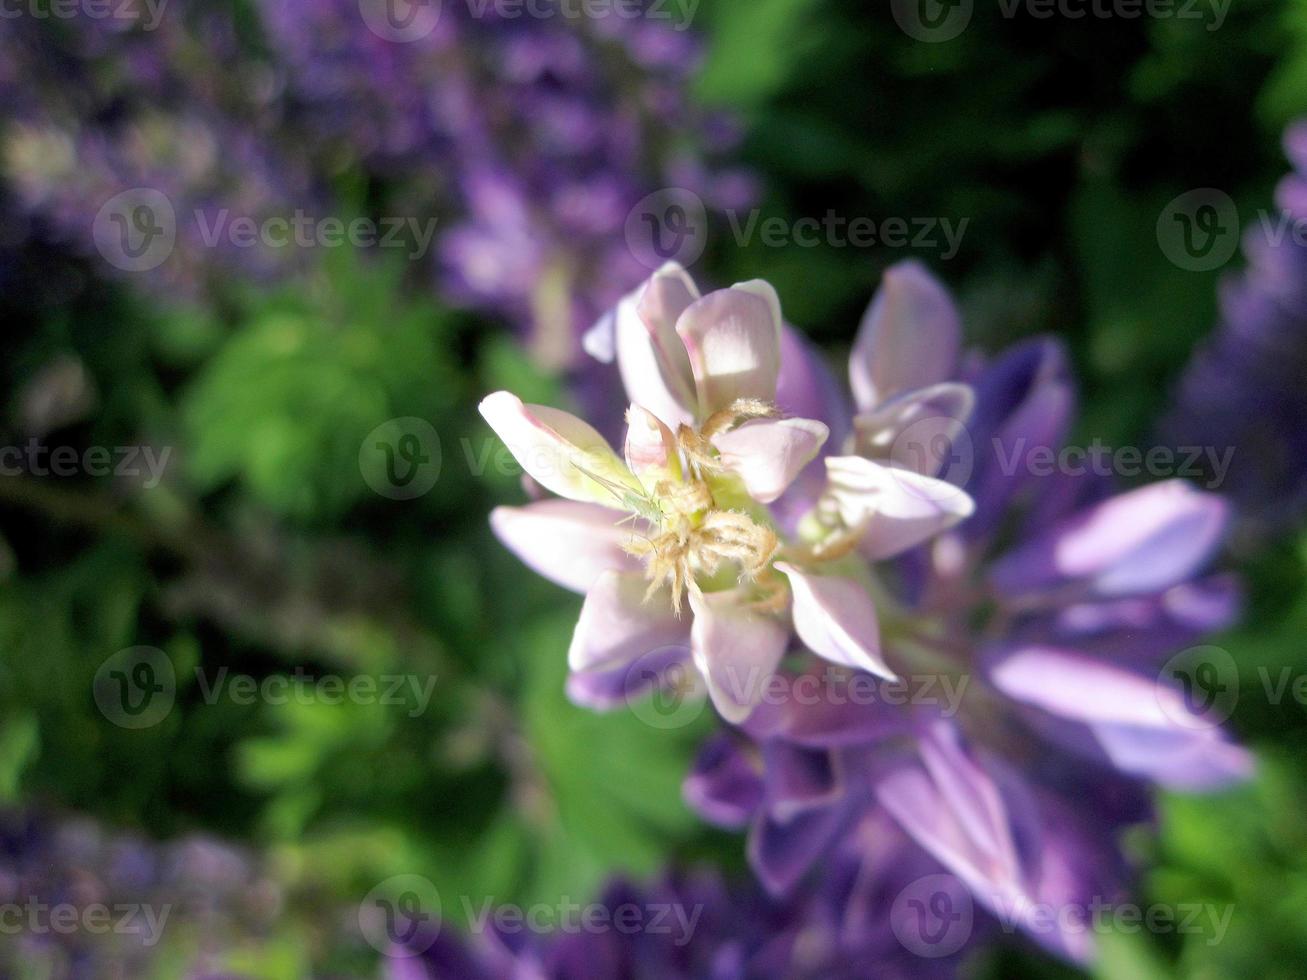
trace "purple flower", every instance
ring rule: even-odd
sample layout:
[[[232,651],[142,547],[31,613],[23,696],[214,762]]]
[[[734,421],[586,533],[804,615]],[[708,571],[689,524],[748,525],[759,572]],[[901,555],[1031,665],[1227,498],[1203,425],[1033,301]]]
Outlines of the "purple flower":
[[[893,563],[877,565],[873,581],[883,658],[900,682],[858,676],[812,662],[788,685],[789,696],[760,706],[738,731],[724,731],[705,746],[684,790],[689,801],[711,822],[749,828],[749,860],[771,892],[787,893],[847,843],[850,828],[876,814],[884,815],[967,887],[983,907],[1060,955],[1083,961],[1093,954],[1092,930],[1046,912],[1113,900],[1123,887],[1123,862],[1113,842],[1117,830],[1148,815],[1144,791],[1150,784],[1187,792],[1216,789],[1248,775],[1252,760],[1160,670],[1170,655],[1233,618],[1238,599],[1230,579],[1199,575],[1225,534],[1228,510],[1222,501],[1174,480],[1114,496],[1099,480],[1041,475],[1030,454],[1058,448],[1071,420],[1073,396],[1062,350],[1049,340],[1024,344],[985,364],[958,370],[959,317],[948,295],[917,265],[892,268],[861,327],[849,371],[857,409],[850,444],[864,467],[881,462],[929,505],[948,501],[947,490],[923,480],[940,471],[964,484],[976,514]],[[878,516],[845,503],[856,467],[837,456],[826,463],[831,479],[814,512],[827,528]]]
[[[1302,383],[1307,367],[1307,247],[1289,226],[1278,237],[1260,226],[1249,231],[1243,243],[1248,269],[1224,281],[1220,295],[1221,320],[1211,337],[1195,353],[1180,379],[1173,410],[1161,429],[1167,445],[1212,447],[1219,453],[1230,453],[1227,473],[1211,472],[1213,481],[1226,477],[1222,487],[1234,500],[1249,530],[1265,532],[1291,524],[1307,504],[1307,431],[1301,423],[1307,415],[1307,388]],[[1295,170],[1281,182],[1276,197],[1284,219],[1292,223],[1307,220],[1307,120],[1291,126],[1284,135],[1285,148]]]
[[[875,560],[903,552],[964,518],[971,509],[967,494],[923,472],[901,470],[856,456],[826,458],[836,504],[829,515],[814,511],[788,536],[769,510],[822,448],[830,432],[823,422],[784,415],[776,401],[779,388],[801,395],[809,383],[778,383],[786,369],[779,298],[766,282],[751,281],[701,296],[684,270],[671,263],[619,304],[612,320],[616,359],[631,402],[623,461],[590,425],[556,409],[526,405],[506,391],[487,396],[480,410],[528,474],[546,489],[567,499],[496,510],[491,521],[500,538],[534,569],[587,597],[569,650],[573,698],[600,706],[634,692],[621,681],[646,674],[651,682],[664,676],[678,658],[694,665],[686,684],[704,685],[723,718],[741,723],[760,702],[795,632],[820,659],[853,670],[894,678],[881,656],[880,631],[861,553]],[[802,372],[809,364],[801,355],[788,368]],[[648,654],[658,654],[658,670],[649,671]]]

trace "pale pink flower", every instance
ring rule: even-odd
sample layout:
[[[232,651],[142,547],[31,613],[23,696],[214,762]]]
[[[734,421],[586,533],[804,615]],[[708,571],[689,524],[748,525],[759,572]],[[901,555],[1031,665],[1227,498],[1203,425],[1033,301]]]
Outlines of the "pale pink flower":
[[[572,697],[597,707],[620,701],[634,690],[630,670],[652,653],[663,668],[686,659],[723,717],[737,723],[749,716],[789,647],[793,632],[811,652],[836,664],[893,679],[881,655],[879,629],[863,554],[881,558],[909,549],[968,515],[970,500],[923,469],[913,470],[856,456],[827,458],[830,491],[793,537],[786,537],[769,509],[825,444],[830,431],[819,420],[785,417],[775,403],[783,370],[781,305],[773,287],[757,279],[701,296],[684,269],[669,263],[620,303],[613,315],[614,352],[631,403],[622,457],[586,422],[557,409],[525,404],[508,392],[493,393],[480,404],[483,415],[530,476],[561,499],[495,509],[491,524],[501,540],[541,575],[586,596],[569,652]]]

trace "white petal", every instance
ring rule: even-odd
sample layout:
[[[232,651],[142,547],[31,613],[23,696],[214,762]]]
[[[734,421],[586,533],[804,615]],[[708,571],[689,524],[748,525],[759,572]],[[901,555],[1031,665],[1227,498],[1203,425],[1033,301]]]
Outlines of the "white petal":
[[[668,264],[620,302],[615,312],[614,330],[618,365],[628,397],[648,409],[673,428],[683,422],[692,423],[697,409],[697,394],[688,356],[675,328],[676,321],[683,311],[697,299],[699,294],[688,274],[676,264]]]
[[[647,603],[644,598],[648,584],[641,574],[610,571],[601,574],[594,582],[586,596],[568,653],[569,667],[576,672],[610,669],[632,662],[646,654],[689,641],[689,626],[685,619],[676,619],[666,595],[655,595]]]
[[[809,574],[787,563],[777,562],[775,567],[788,577],[793,594],[792,615],[797,635],[814,653],[836,664],[867,671],[889,680],[898,679],[881,656],[879,628],[873,600],[865,588],[855,580],[844,576]]]
[[[736,399],[749,398],[772,402],[775,397],[780,365],[780,328],[773,305],[754,287],[743,289],[718,290],[695,302],[681,314],[675,327],[688,353],[698,393],[700,412],[705,416],[727,407]]]
[[[678,449],[674,435],[666,425],[652,413],[638,405],[632,404],[626,414],[628,429],[625,444],[625,455],[627,466],[648,486],[652,485],[646,474],[654,478],[679,477],[680,470]]]
[[[497,507],[491,512],[490,523],[497,537],[527,565],[539,574],[574,592],[585,593],[600,573],[609,570],[640,571],[640,561],[623,550],[623,543],[631,539],[630,528],[617,524],[624,516],[621,512],[597,505],[563,500],[550,499],[519,507]]]
[[[740,593],[733,591],[689,595],[694,621],[691,631],[691,648],[696,666],[707,682],[710,696],[719,713],[729,722],[737,724],[745,720],[764,695],[768,681],[775,672],[788,643],[789,631],[776,620],[744,606]]]
[[[754,499],[767,504],[776,500],[789,486],[802,469],[816,456],[830,434],[827,426],[817,420],[797,419],[758,419],[746,422],[734,429],[714,436],[712,442],[719,451],[722,466],[740,477],[749,493]]]
[[[590,425],[570,414],[547,406],[527,405],[509,392],[500,391],[487,396],[479,405],[481,413],[529,476],[554,493],[572,500],[615,506],[621,506],[620,486],[638,489],[640,485],[600,434]]]
[[[829,493],[839,509],[841,517],[850,527],[862,525],[865,530],[859,547],[862,554],[873,560],[888,558],[919,544],[970,516],[975,508],[971,498],[956,486],[909,470],[885,466],[860,457],[830,457],[826,459]]]

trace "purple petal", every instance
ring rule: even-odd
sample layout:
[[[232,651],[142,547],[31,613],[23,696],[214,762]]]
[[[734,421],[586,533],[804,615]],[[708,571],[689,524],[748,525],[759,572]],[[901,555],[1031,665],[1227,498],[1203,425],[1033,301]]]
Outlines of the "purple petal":
[[[720,732],[704,743],[683,786],[683,795],[689,805],[706,820],[718,826],[729,828],[743,828],[763,800],[764,784],[755,759],[746,753],[739,739],[726,732]]]
[[[694,612],[694,622],[691,631],[691,646],[695,664],[707,682],[709,693],[720,714],[728,721],[737,724],[743,721],[762,698],[788,643],[788,630],[776,620],[750,609],[735,591],[700,594],[690,591],[690,602]]]
[[[850,380],[858,411],[866,412],[901,392],[947,380],[954,375],[960,345],[961,331],[959,312],[944,287],[918,262],[908,260],[886,270],[883,282],[862,321],[850,357]]]
[[[642,574],[610,571],[600,574],[588,592],[569,648],[568,663],[573,671],[589,671],[613,668],[630,663],[641,656],[663,648],[685,646],[690,632],[687,622],[675,617],[665,595],[655,595],[647,603],[644,598],[648,585]]]
[[[1137,595],[1166,589],[1192,576],[1218,547],[1227,526],[1228,508],[1221,498],[1195,490],[1184,481],[1172,480],[1124,493],[1079,513],[1000,559],[990,574],[995,587],[1010,596],[1046,591],[1074,583],[1094,595],[1105,597]]]

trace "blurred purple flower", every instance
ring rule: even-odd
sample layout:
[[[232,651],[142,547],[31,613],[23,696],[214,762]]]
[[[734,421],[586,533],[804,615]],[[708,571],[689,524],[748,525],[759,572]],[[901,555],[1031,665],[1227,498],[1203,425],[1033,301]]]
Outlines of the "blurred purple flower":
[[[1307,416],[1307,342],[1307,245],[1291,226],[1282,227],[1278,238],[1267,225],[1249,229],[1243,245],[1248,269],[1224,281],[1220,295],[1221,320],[1211,337],[1195,352],[1180,380],[1173,411],[1162,426],[1162,439],[1171,446],[1211,446],[1219,452],[1233,451],[1223,491],[1231,495],[1249,531],[1263,533],[1292,524],[1307,506],[1307,428],[1302,423]],[[1277,203],[1285,220],[1296,223],[1307,221],[1307,120],[1289,127],[1283,141],[1294,170],[1278,187]]]

